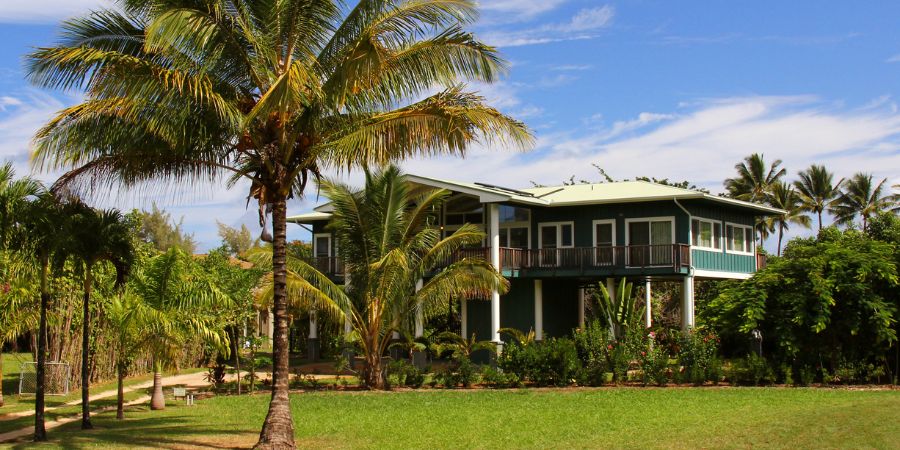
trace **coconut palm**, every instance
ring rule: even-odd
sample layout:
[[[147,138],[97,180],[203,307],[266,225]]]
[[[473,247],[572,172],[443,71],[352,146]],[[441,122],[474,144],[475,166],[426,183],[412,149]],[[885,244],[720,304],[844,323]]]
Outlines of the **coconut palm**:
[[[786,174],[786,170],[779,167],[783,161],[777,159],[770,165],[766,164],[763,154],[754,153],[735,165],[738,177],[726,179],[724,184],[730,196],[736,199],[753,202],[764,202],[771,186]]]
[[[886,178],[875,184],[872,175],[860,172],[855,174],[843,184],[843,188],[839,197],[833,206],[828,209],[836,218],[837,223],[843,225],[850,225],[859,217],[862,222],[862,229],[866,231],[869,217],[881,211],[890,209],[893,205],[890,197],[883,194]]]
[[[813,164],[805,170],[798,172],[799,179],[793,182],[795,189],[800,198],[803,210],[807,212],[816,213],[818,220],[818,228],[821,232],[823,228],[822,213],[832,206],[840,194],[840,187],[843,182],[843,179],[833,182],[834,175],[825,168],[825,166]]]
[[[308,182],[327,169],[348,169],[364,163],[377,164],[417,155],[464,154],[474,141],[495,141],[525,147],[533,141],[526,127],[485,104],[481,97],[467,92],[460,81],[494,82],[507,67],[494,48],[484,45],[463,29],[478,17],[474,0],[363,0],[346,7],[335,0],[212,0],[201,2],[182,0],[119,0],[114,7],[64,22],[62,40],[57,46],[38,49],[27,58],[29,78],[39,86],[62,89],[85,89],[85,102],[64,110],[36,135],[34,156],[38,168],[70,170],[60,185],[85,190],[116,184],[133,186],[148,180],[161,180],[167,185],[218,181],[222,174],[231,174],[230,184],[248,180],[250,196],[258,201],[262,223],[268,211],[272,213],[275,278],[274,314],[275,318],[273,394],[258,445],[273,447],[293,447],[293,429],[288,400],[288,368],[285,284],[286,200],[303,194]]]
[[[890,209],[894,212],[900,212],[900,184],[896,184],[891,187],[896,192],[889,197],[893,203],[893,207]]]
[[[785,211],[785,214],[770,217],[767,221],[772,228],[777,228],[778,232],[777,255],[780,256],[782,247],[783,233],[789,229],[790,224],[796,224],[808,228],[811,226],[811,218],[804,214],[806,210],[804,206],[803,199],[791,185],[780,181],[773,184],[769,196],[768,202],[771,206]]]
[[[131,231],[120,212],[114,209],[99,211],[79,202],[70,206],[72,221],[72,236],[70,236],[70,253],[83,265],[83,297],[82,308],[83,312],[82,335],[81,382],[82,400],[82,429],[91,429],[89,399],[89,361],[90,307],[91,295],[94,281],[93,270],[96,265],[103,262],[110,262],[116,271],[116,287],[122,287],[133,262],[135,253]]]
[[[463,258],[451,263],[454,253],[466,246],[481,244],[484,235],[474,225],[464,225],[444,239],[436,226],[441,204],[450,192],[443,190],[425,190],[413,192],[403,175],[394,166],[377,173],[366,172],[365,190],[360,191],[338,183],[322,181],[322,190],[334,207],[330,228],[351,283],[347,289],[334,283],[310,265],[300,261],[289,275],[288,296],[294,301],[316,309],[319,315],[328,315],[340,322],[349,319],[353,330],[358,336],[366,364],[363,372],[363,382],[372,389],[385,388],[384,370],[382,358],[392,339],[393,331],[411,330],[418,310],[426,320],[443,312],[448,298],[486,298],[495,289],[505,293],[509,283],[483,258]],[[271,280],[258,293],[263,298],[270,298],[273,290]],[[420,290],[414,289],[418,280],[424,280]]]
[[[222,293],[190,257],[176,246],[166,252],[150,259],[134,275],[128,285],[128,294],[137,297],[140,301],[132,302],[131,307],[140,311],[139,320],[146,337],[142,339],[153,358],[153,389],[151,399],[151,409],[157,410],[165,407],[161,378],[163,366],[174,363],[185,343],[191,339],[200,338],[227,354],[229,347],[225,324],[218,320],[217,309],[230,306],[231,298]]]

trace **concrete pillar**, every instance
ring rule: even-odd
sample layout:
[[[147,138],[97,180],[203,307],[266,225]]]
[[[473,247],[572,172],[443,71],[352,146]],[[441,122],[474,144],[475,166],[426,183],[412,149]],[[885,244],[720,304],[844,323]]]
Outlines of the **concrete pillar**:
[[[495,204],[489,204],[489,213],[490,229],[489,233],[490,241],[490,262],[498,271],[500,267],[500,253],[499,248],[500,244],[499,217],[499,205]],[[502,344],[499,331],[500,327],[500,295],[498,291],[494,290],[491,296],[491,340],[498,344]]]
[[[543,297],[542,280],[534,280],[534,324],[535,340],[543,340]]]
[[[585,328],[585,292],[584,288],[578,288],[578,318],[579,328]]]
[[[267,337],[271,346],[274,335],[274,314],[271,308],[268,310],[267,323]]]
[[[651,287],[651,283],[648,279],[645,283],[645,326],[649,329],[652,325],[652,306]]]
[[[467,301],[464,297],[461,301],[460,311],[461,317],[461,335],[464,339],[468,339],[468,335],[467,316],[468,318],[467,309]]]
[[[682,320],[682,327],[684,331],[688,331],[694,327],[694,279],[692,275],[689,275],[684,278],[683,285]]]
[[[395,360],[401,359],[403,357],[403,353],[402,349],[397,346],[392,346],[394,347],[390,347],[389,353],[392,359]],[[401,334],[397,331],[393,331],[390,343],[391,344],[399,343],[401,340]]]
[[[309,315],[309,335],[307,341],[307,359],[310,361],[317,361],[320,357],[320,342],[318,337],[317,318],[317,310],[311,309]]]
[[[421,305],[417,305],[415,313],[415,331],[414,329],[415,338],[420,338],[424,336],[424,312],[421,307]],[[425,367],[427,363],[426,353],[423,351],[415,350],[412,355],[413,364],[420,369]],[[423,288],[423,281],[421,279],[417,281],[415,289],[417,293]]]

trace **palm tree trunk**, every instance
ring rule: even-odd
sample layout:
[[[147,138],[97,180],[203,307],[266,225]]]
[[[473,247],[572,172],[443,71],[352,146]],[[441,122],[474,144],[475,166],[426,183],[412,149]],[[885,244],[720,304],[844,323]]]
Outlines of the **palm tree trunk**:
[[[777,247],[777,256],[781,256],[781,252],[783,233],[783,227],[779,225],[779,231]]]
[[[125,366],[120,361],[117,365],[117,403],[116,418],[120,420],[124,419],[124,386]]]
[[[89,263],[85,265],[83,308],[82,344],[81,365],[81,386],[82,408],[82,429],[93,429],[90,418],[89,389],[89,347],[90,313],[89,308],[91,292],[92,276],[92,269]]]
[[[289,367],[286,288],[286,200],[282,195],[273,201],[272,219],[273,229],[273,285],[274,297],[273,302],[274,324],[273,349],[273,389],[268,412],[255,448],[262,449],[277,449],[294,448],[294,432],[290,409],[289,386]]]
[[[243,338],[239,338],[239,333],[238,328],[236,325],[233,329],[234,340],[233,338],[234,346],[234,358],[235,362],[234,362],[236,373],[236,389],[237,395],[241,395],[241,380],[240,357],[240,351],[242,346],[242,342]]]
[[[820,209],[818,212],[817,210],[818,220],[818,228],[820,232],[823,230],[823,223],[822,216],[822,212]]]
[[[35,424],[33,440],[37,442],[47,440],[44,417],[45,401],[45,370],[47,339],[47,312],[50,294],[48,286],[49,266],[49,255],[42,255],[41,260],[40,297],[40,310],[39,327],[37,343],[36,385],[35,392]]]
[[[151,410],[161,410],[165,408],[165,400],[163,391],[162,380],[161,365],[158,361],[154,360],[153,367],[153,390],[151,398]]]

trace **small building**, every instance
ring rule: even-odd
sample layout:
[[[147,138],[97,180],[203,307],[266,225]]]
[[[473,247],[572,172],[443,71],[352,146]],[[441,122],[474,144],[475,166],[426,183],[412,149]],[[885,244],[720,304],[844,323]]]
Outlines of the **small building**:
[[[444,204],[439,226],[446,234],[466,223],[478,225],[487,235],[482,247],[466,250],[467,255],[478,254],[500,269],[511,282],[509,293],[501,295],[495,292],[490,301],[463,301],[461,308],[462,334],[500,342],[499,328],[507,327],[535,331],[537,338],[566,335],[584,323],[586,286],[603,281],[612,293],[622,278],[635,283],[645,283],[648,297],[652,281],[677,281],[683,283],[682,328],[689,329],[694,325],[694,281],[700,279],[746,279],[765,264],[765,256],[756,253],[754,225],[761,216],[783,214],[778,209],[697,191],[642,181],[631,181],[513,189],[482,183],[470,183],[407,175],[407,180],[416,186],[445,189],[453,193]],[[310,213],[289,217],[287,221],[312,227],[314,263],[324,273],[341,279],[343,268],[326,225],[331,216],[331,205],[323,204]]]

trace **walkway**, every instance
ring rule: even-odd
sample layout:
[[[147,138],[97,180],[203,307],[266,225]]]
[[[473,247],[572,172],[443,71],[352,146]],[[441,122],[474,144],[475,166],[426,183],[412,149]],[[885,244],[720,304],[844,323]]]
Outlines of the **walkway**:
[[[206,372],[193,373],[166,377],[162,379],[163,386],[183,385],[190,389],[209,387],[209,383],[205,381]],[[0,434],[0,442],[5,442],[22,438],[34,434],[34,426],[32,425],[24,428]],[[47,430],[81,419],[80,412],[71,416],[62,417],[55,420],[49,420],[44,424]],[[0,417],[0,421],[4,421],[34,415],[34,410],[11,412]],[[153,381],[149,380],[141,383],[128,386],[123,389],[125,393],[152,387]],[[108,390],[89,397],[91,401],[116,396],[117,390]],[[126,403],[125,407],[141,404],[150,400],[150,396],[146,395]],[[56,407],[46,408],[45,412],[65,407],[80,405],[82,400],[78,399]],[[116,409],[114,405],[109,407],[92,410],[92,414]]]

